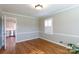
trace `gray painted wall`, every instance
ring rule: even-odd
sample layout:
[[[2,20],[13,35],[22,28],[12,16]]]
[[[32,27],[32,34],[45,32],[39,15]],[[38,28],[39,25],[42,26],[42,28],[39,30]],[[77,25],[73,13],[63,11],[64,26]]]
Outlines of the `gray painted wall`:
[[[22,41],[20,40],[24,41],[22,40],[27,40],[35,38],[38,38],[38,20],[34,19],[36,18],[23,17],[18,17],[17,20],[17,41]]]
[[[79,7],[75,8],[74,8],[67,11],[62,12],[53,16],[54,20],[54,30],[55,36],[54,34],[54,39],[56,42],[63,41],[63,43],[68,43],[79,44]]]
[[[51,35],[44,33],[44,20],[46,19],[40,18],[40,26],[39,24],[40,30],[40,37],[45,38],[50,41],[52,41],[58,43],[61,41],[63,41],[62,45],[63,43],[63,45],[67,45],[68,43],[79,44],[79,7],[75,8],[68,10],[62,12],[54,15],[53,17],[52,15],[53,21],[53,27],[54,33],[55,34]]]
[[[17,21],[16,27],[17,25],[16,34],[16,42],[19,42],[28,40],[32,39],[37,38],[39,37],[39,33],[37,32],[39,32],[38,25],[38,20],[37,19],[33,17],[20,15],[11,13],[4,13],[3,11],[2,15],[8,16],[11,17],[15,17]]]

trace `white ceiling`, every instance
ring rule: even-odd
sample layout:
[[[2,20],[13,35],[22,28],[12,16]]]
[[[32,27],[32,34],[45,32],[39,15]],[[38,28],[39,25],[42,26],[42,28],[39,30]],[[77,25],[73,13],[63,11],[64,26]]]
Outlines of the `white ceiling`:
[[[0,7],[1,10],[7,12],[18,14],[24,15],[27,16],[37,17],[44,16],[45,17],[46,15],[46,17],[57,13],[61,11],[66,9],[71,8],[76,5],[70,5],[66,4],[68,5],[62,4],[50,4],[45,8],[44,8],[41,10],[37,10],[30,4],[1,4]]]

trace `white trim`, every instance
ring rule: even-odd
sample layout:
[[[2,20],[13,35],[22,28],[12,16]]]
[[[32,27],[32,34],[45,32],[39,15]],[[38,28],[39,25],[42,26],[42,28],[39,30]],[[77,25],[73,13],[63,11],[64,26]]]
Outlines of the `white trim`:
[[[16,17],[16,25],[15,36],[16,34],[15,39],[16,37],[15,41],[15,45],[16,47],[17,35],[17,27],[18,29],[17,22],[18,24],[17,19]]]
[[[34,34],[39,34],[39,31],[35,31],[37,32],[21,32],[16,34],[19,35],[24,34],[27,35],[31,34],[29,35]],[[35,37],[30,37],[29,39],[25,38],[27,39],[18,40],[20,41],[16,40],[16,43],[22,42],[34,39],[39,38],[39,35]]]
[[[36,38],[25,39],[18,41],[15,42],[18,43],[30,40],[37,39],[39,37],[34,37]]]
[[[22,32],[16,33],[17,35],[24,34],[29,34],[38,33],[39,35],[39,31],[34,31],[36,32]]]
[[[5,25],[4,24],[5,31],[3,34],[4,34],[4,38],[5,36],[4,43],[5,41],[4,46],[6,50],[6,34],[5,35],[4,33],[6,33],[6,28],[5,29],[6,25],[6,16],[3,16],[4,23]]]
[[[73,3],[72,7],[65,8],[61,9],[58,11],[59,10],[55,11],[56,12],[52,14],[55,15],[62,12],[69,10],[74,8],[79,7],[76,3],[75,6]],[[10,14],[18,16],[27,17],[32,18],[36,18],[36,17],[25,15],[20,14],[16,13],[13,13],[5,11],[0,10],[0,12],[8,14]],[[39,16],[37,18],[41,16],[39,14]]]
[[[3,22],[5,29],[4,28],[5,32],[1,31],[3,32],[3,37],[1,38],[4,38],[4,42],[5,40],[4,45],[6,50],[6,18],[10,16],[3,15],[2,20],[4,20],[4,24]],[[16,22],[17,22],[16,18],[14,18]],[[15,35],[16,37],[16,33],[15,31]],[[2,29],[3,29],[3,28],[2,27]],[[4,35],[4,33],[5,33],[5,34]],[[15,40],[16,42],[16,39]]]
[[[79,38],[79,35],[69,34],[62,33],[58,33],[48,34],[40,32],[39,33],[39,34],[43,34],[50,35],[58,35],[63,36],[74,37]]]
[[[53,41],[42,37],[40,38],[48,41],[59,45],[64,47],[68,49],[71,49],[71,47],[69,47],[60,43]]]
[[[78,7],[79,7],[79,5],[75,4],[76,5],[72,5],[72,7],[62,9],[58,11],[55,11],[54,15],[58,14],[65,11]]]
[[[3,16],[2,18],[2,25],[1,23],[2,27],[2,31],[0,37],[2,37],[2,42],[0,43],[2,43],[0,47],[1,50],[3,43]],[[0,9],[0,11],[1,11],[1,10]]]
[[[12,15],[24,17],[35,18],[35,17],[24,15],[12,13],[10,12],[2,11],[2,14],[11,14]]]
[[[63,36],[74,37],[78,37],[79,39],[79,35],[68,34],[62,33],[54,33],[54,35],[59,35]]]
[[[1,17],[2,19],[2,35],[1,34],[0,36],[2,36],[2,44],[1,47],[3,44],[3,16]]]

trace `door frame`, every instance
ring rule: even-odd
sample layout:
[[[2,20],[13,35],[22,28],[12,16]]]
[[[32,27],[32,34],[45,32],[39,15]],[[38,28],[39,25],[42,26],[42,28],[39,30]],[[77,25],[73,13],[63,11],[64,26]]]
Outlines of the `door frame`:
[[[11,17],[15,19],[16,23],[16,27],[15,34],[15,43],[16,45],[17,33],[17,19],[16,18],[11,16],[3,15],[2,18],[2,44],[4,47],[5,50],[6,48],[6,19],[7,17]],[[3,27],[4,27],[5,28],[3,28]],[[4,29],[4,32],[3,30]],[[3,41],[4,41],[4,42],[3,43]]]
[[[5,27],[5,16],[2,16],[2,47],[3,45],[5,50],[6,49],[5,44],[6,44],[5,40],[6,40],[5,32],[6,34]]]

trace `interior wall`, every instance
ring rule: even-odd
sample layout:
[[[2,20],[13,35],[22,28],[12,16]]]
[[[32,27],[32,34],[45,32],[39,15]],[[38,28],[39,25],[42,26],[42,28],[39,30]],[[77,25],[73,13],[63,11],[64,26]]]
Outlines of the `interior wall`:
[[[36,38],[40,37],[39,36],[38,31],[39,33],[38,26],[38,20],[37,19],[33,17],[20,15],[16,14],[3,12],[3,15],[16,18],[17,22],[16,27],[17,25],[17,30],[16,31],[17,37],[16,35],[17,39],[16,42],[19,42],[28,40]]]
[[[79,44],[79,8],[77,8],[79,7],[68,10],[62,12],[54,15],[53,17],[52,15],[53,19],[53,29],[54,27],[53,31],[54,29],[54,34],[53,35],[45,34],[44,31],[44,19],[42,18],[40,18],[40,23],[41,21],[40,26],[41,36],[42,38],[46,38],[47,40],[56,42],[57,43],[62,42],[63,45],[65,45],[69,43],[78,44]],[[43,24],[42,25],[42,23],[43,23]]]
[[[38,37],[42,38],[45,38],[50,41],[54,41],[54,42],[58,43],[62,41],[64,45],[65,44],[72,43],[76,44],[79,43],[79,15],[78,17],[79,13],[79,8],[74,8],[76,9],[71,9],[60,13],[56,14],[50,18],[53,18],[53,26],[54,34],[50,35],[52,34],[47,34],[43,32],[45,32],[44,27],[44,22],[45,18],[40,18],[37,20],[36,18],[28,16],[24,17],[26,16],[22,16],[15,14],[17,15],[15,15],[11,13],[7,13],[3,12],[3,15],[6,15],[10,17],[11,15],[11,17],[15,17],[17,20],[17,42],[24,41],[35,38],[40,38]],[[40,32],[40,36],[39,34]]]
[[[63,43],[72,43],[76,44],[79,43],[79,8],[77,7],[78,8],[74,8],[64,12],[62,12],[53,16],[54,20],[54,29],[55,37],[54,37],[56,41],[63,41]]]
[[[2,46],[2,20],[0,15],[0,49]]]
[[[36,18],[32,19],[34,18],[21,17],[19,19],[18,17],[17,24],[17,38],[18,42],[20,40],[26,39],[27,40],[32,39],[40,37],[39,36],[38,24],[38,20],[34,19]]]

